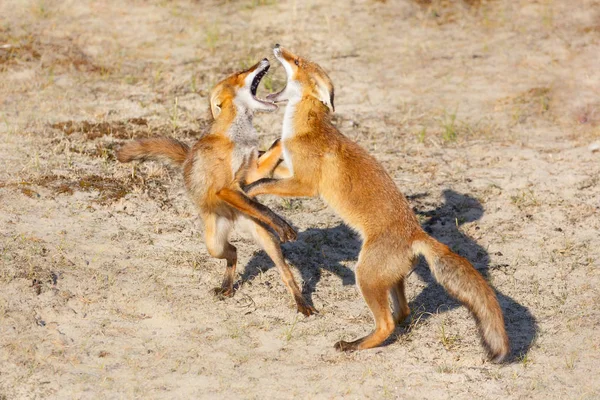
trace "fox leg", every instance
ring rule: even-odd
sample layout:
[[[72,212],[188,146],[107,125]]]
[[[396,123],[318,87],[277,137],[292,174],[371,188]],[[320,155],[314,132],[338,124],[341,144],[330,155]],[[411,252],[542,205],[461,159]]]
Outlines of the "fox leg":
[[[251,183],[259,179],[269,176],[276,168],[280,162],[280,157],[282,153],[282,148],[280,139],[277,139],[266,152],[265,152],[258,158],[256,168],[251,169],[246,176],[246,183]]]
[[[281,161],[276,167],[273,172],[272,174],[273,178],[280,179],[288,178],[292,176],[292,174],[287,166],[284,161]]]
[[[280,237],[282,242],[290,241],[296,239],[296,233],[290,225],[266,206],[250,198],[243,191],[227,188],[223,188],[216,195],[225,202],[242,213],[265,224],[275,231]]]
[[[390,293],[392,300],[393,317],[396,324],[400,324],[410,313],[410,308],[409,308],[405,293],[405,278],[401,278],[396,285],[395,285],[390,289]]]
[[[213,257],[226,260],[226,267],[222,283],[220,287],[214,289],[214,294],[229,297],[233,295],[233,282],[235,274],[237,262],[237,251],[235,247],[228,242],[228,237],[233,225],[229,219],[214,214],[210,214],[204,218],[205,222],[205,236],[206,244],[209,254]]]
[[[280,274],[284,284],[296,302],[298,312],[303,314],[309,316],[317,312],[315,308],[308,303],[303,296],[295,279],[290,269],[283,256],[279,242],[271,233],[261,226],[250,219],[244,218],[243,221],[247,230],[251,233],[253,237],[275,264]]]
[[[282,179],[275,179],[263,178],[243,188],[250,198],[263,194],[270,194],[282,197],[313,197],[318,194],[316,189],[300,181],[295,176],[290,178]]]
[[[351,351],[371,348],[380,345],[394,331],[395,327],[394,319],[390,310],[388,295],[393,283],[397,279],[391,279],[386,273],[385,259],[382,260],[381,252],[376,249],[370,249],[364,246],[359,259],[359,264],[356,269],[356,275],[358,286],[365,301],[369,307],[375,321],[375,329],[368,335],[352,342],[340,341],[335,344],[336,349],[342,351]]]

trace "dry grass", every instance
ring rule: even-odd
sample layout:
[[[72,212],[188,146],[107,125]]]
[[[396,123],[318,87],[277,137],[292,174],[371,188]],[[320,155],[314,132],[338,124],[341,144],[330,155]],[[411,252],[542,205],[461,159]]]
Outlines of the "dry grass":
[[[88,73],[107,74],[110,72],[110,68],[103,66],[97,65],[92,58],[88,55],[74,42],[72,38],[54,38],[46,36],[39,36],[32,34],[21,36],[11,36],[8,31],[0,32],[0,43],[2,43],[2,47],[0,47],[0,70],[5,70],[11,68],[17,68],[24,65],[31,64],[39,64],[42,68],[52,70],[54,74],[71,70]]]
[[[0,93],[0,154],[5,168],[0,171],[0,399],[43,397],[208,398],[319,398],[598,398],[599,339],[598,208],[600,162],[589,146],[600,138],[597,55],[599,51],[600,3],[590,0],[577,4],[548,0],[538,2],[417,0],[408,2],[370,1],[341,5],[323,1],[219,1],[75,2],[7,0],[0,9]],[[126,140],[167,134],[190,143],[207,131],[207,92],[221,77],[265,57],[276,41],[316,60],[329,72],[336,86],[335,125],[377,157],[410,200],[425,230],[464,256],[494,285],[505,314],[513,351],[507,365],[487,363],[471,315],[439,287],[422,261],[408,278],[407,291],[412,312],[381,349],[342,355],[332,349],[335,340],[359,338],[371,329],[371,316],[354,284],[360,241],[319,199],[260,199],[298,227],[299,239],[283,248],[305,293],[321,313],[308,319],[299,316],[270,260],[248,239],[234,234],[239,260],[235,297],[221,302],[209,293],[221,280],[224,266],[206,252],[195,210],[183,192],[180,172],[156,163],[122,166],[114,160],[114,150]],[[282,112],[254,117],[264,149],[280,134]],[[286,80],[282,69],[275,62],[259,93],[279,90]]]

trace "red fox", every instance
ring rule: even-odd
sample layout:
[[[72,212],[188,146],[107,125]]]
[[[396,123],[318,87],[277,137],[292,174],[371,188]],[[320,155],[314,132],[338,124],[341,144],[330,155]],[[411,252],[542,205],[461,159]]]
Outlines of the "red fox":
[[[235,223],[250,234],[275,263],[286,286],[296,302],[298,311],[308,316],[316,310],[306,302],[282,254],[279,242],[265,227],[270,228],[277,233],[282,242],[296,239],[296,233],[286,222],[268,208],[249,197],[241,189],[241,185],[249,183],[267,175],[279,161],[279,145],[275,145],[258,158],[258,136],[252,125],[254,111],[272,112],[278,108],[276,104],[256,98],[257,87],[270,66],[268,60],[264,59],[249,69],[232,75],[223,80],[212,89],[210,96],[210,108],[213,120],[209,134],[203,137],[191,148],[183,143],[171,138],[156,138],[133,141],[126,144],[117,152],[119,162],[129,162],[133,160],[165,160],[183,168],[184,181],[189,196],[197,208],[204,223],[206,245],[210,254],[214,257],[226,260],[226,268],[221,287],[214,289],[217,295],[232,296],[237,259],[237,249],[229,243],[228,237]]]
[[[334,110],[334,88],[331,80],[321,67],[276,45],[273,52],[286,70],[287,83],[284,89],[266,97],[275,102],[287,100],[280,145],[288,177],[283,179],[263,178],[244,188],[251,197],[264,194],[283,196],[319,196],[338,213],[347,224],[360,233],[363,243],[356,269],[358,287],[375,320],[375,330],[368,335],[352,342],[340,341],[335,344],[336,349],[346,351],[371,348],[380,345],[393,331],[396,323],[403,321],[410,313],[405,294],[405,279],[419,255],[424,255],[435,277],[449,293],[467,306],[477,321],[484,345],[494,361],[501,361],[510,351],[502,312],[494,292],[484,279],[466,259],[454,253],[445,245],[432,238],[422,229],[409,204],[382,166],[361,147],[340,133],[331,122],[331,114]],[[285,170],[280,165],[276,175],[285,176]],[[393,312],[390,312],[388,292],[391,296]]]

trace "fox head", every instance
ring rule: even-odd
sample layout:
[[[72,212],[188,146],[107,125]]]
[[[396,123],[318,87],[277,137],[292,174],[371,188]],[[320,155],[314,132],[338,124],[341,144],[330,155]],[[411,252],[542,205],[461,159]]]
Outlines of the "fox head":
[[[325,104],[332,112],[335,111],[334,102],[334,88],[331,80],[325,71],[317,64],[296,55],[276,44],[273,51],[275,56],[285,69],[287,77],[286,87],[278,93],[268,95],[267,99],[275,102],[287,100],[292,101],[297,101],[304,97],[313,97]]]
[[[269,61],[265,58],[253,66],[246,70],[239,72],[233,74],[219,82],[212,90],[210,94],[210,108],[212,116],[216,120],[227,110],[229,115],[233,111],[243,113],[248,113],[252,114],[256,111],[274,112],[278,107],[272,102],[259,99],[256,95],[258,86],[270,67]]]

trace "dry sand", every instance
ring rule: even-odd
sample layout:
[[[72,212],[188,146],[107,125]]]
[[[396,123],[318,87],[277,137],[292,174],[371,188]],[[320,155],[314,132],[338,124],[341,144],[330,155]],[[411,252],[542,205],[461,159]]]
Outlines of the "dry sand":
[[[0,4],[0,336],[0,399],[43,398],[211,398],[600,399],[600,182],[600,152],[593,151],[600,138],[600,2],[596,0],[482,1],[350,1],[346,2],[265,0],[177,1],[3,0]],[[272,263],[246,238],[234,235],[240,266],[235,297],[220,302],[209,291],[218,284],[225,265],[207,255],[196,213],[183,191],[180,173],[159,164],[118,165],[113,149],[128,138],[170,134],[190,143],[207,128],[207,91],[222,77],[267,55],[276,41],[322,64],[336,84],[336,122],[342,131],[377,156],[407,196],[428,232],[470,259],[496,288],[504,312],[513,350],[509,362],[499,366],[486,361],[472,317],[434,282],[424,262],[407,279],[412,314],[383,347],[347,355],[334,351],[333,342],[365,335],[372,327],[371,316],[355,286],[353,270],[361,242],[319,199],[262,199],[286,218],[300,231],[298,240],[283,247],[318,315],[308,318],[298,315]],[[283,110],[254,119],[265,148],[279,135]],[[282,87],[284,72],[276,63],[260,89],[262,93]]]

